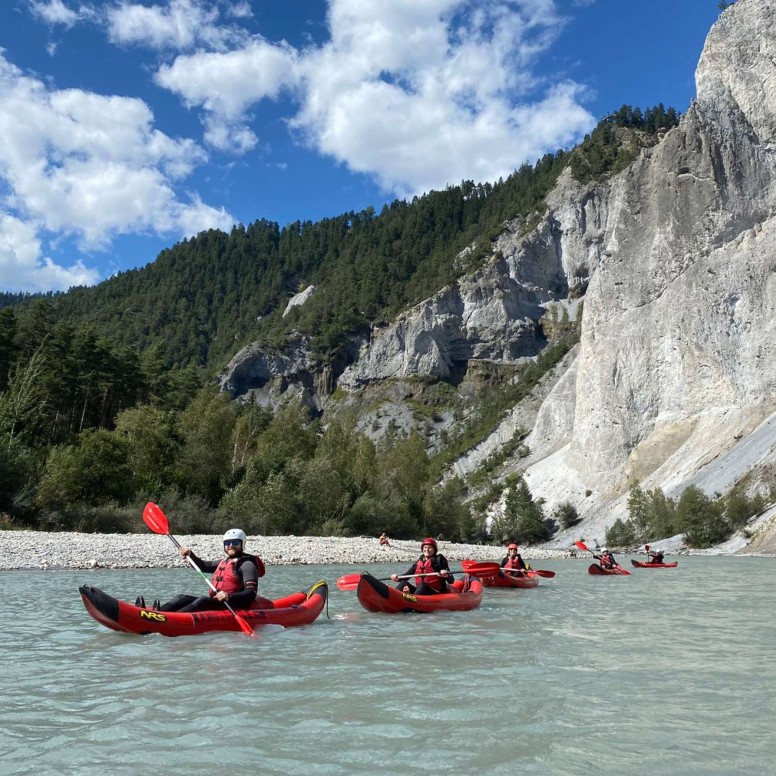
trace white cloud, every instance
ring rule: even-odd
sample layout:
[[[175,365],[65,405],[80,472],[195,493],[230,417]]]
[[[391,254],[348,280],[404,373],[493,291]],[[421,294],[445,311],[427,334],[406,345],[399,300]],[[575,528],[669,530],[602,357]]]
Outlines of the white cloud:
[[[0,212],[0,287],[11,292],[44,292],[50,290],[65,290],[76,285],[92,285],[100,279],[97,270],[87,268],[80,259],[68,268],[60,266],[41,254],[41,243],[32,224],[24,222],[6,213]]]
[[[257,138],[247,125],[247,111],[255,103],[265,98],[276,98],[284,87],[293,87],[297,83],[296,64],[296,53],[286,44],[275,45],[255,38],[244,47],[224,54],[207,52],[177,57],[171,66],[162,66],[156,74],[156,83],[180,96],[188,106],[202,107],[205,111],[206,141],[221,150],[243,153],[257,144]]]
[[[148,6],[124,1],[108,9],[107,20],[109,37],[112,42],[123,45],[137,45],[159,49],[187,50],[197,45],[206,45],[220,50],[229,43],[245,36],[239,28],[218,25],[220,13],[217,3],[200,0],[170,0],[167,6],[157,5]],[[229,10],[231,15],[242,19],[249,13],[244,4],[239,3]]]
[[[236,18],[248,18],[253,15],[249,0],[238,0],[238,2],[234,2],[228,5],[227,11],[227,15]]]
[[[564,23],[554,0],[328,0],[328,39],[297,48],[250,33],[244,23],[252,14],[247,0],[114,0],[109,4],[76,5],[76,0],[27,0],[32,13],[49,23],[70,26],[84,19],[103,25],[114,44],[183,54],[156,68],[155,83],[201,114],[206,145],[237,155],[248,153],[260,143],[256,121],[263,100],[282,101],[291,131],[310,148],[378,181],[387,194],[410,195],[467,179],[482,181],[504,177],[525,162],[575,142],[596,123],[582,105],[584,87],[541,74],[541,56],[555,43]],[[193,140],[172,138],[155,128],[153,113],[143,100],[55,88],[10,66],[0,50],[0,178],[3,267],[25,255],[25,266],[60,274],[60,283],[89,272],[80,263],[64,269],[44,257],[46,235],[77,239],[82,248],[106,248],[118,234],[190,234],[209,227],[231,228],[232,216],[180,191],[183,181],[208,157]],[[23,234],[33,235],[29,256],[20,249]]]
[[[186,235],[211,227],[229,229],[235,220],[224,211],[209,207],[197,199],[186,201],[177,194],[175,185],[207,158],[203,150],[191,140],[175,140],[153,128],[153,116],[145,103],[138,99],[94,94],[75,89],[54,90],[10,64],[0,52],[0,183],[7,192],[3,204],[4,260],[7,267],[11,255],[28,267],[43,260],[44,276],[53,278],[58,270],[61,283],[73,276],[94,278],[80,264],[63,270],[40,258],[42,237],[50,233],[75,238],[83,249],[106,249],[116,235],[135,233]],[[21,235],[28,234],[34,229],[36,242],[27,254],[20,248]]]
[[[302,107],[291,124],[302,131],[310,145],[357,171],[374,175],[387,191],[402,194],[419,193],[467,178],[482,181],[508,175],[522,163],[574,141],[595,124],[593,117],[578,103],[584,89],[572,83],[543,84],[532,70],[537,56],[554,41],[563,24],[551,0],[494,3],[439,0],[420,4],[407,0],[387,4],[374,0],[332,0],[329,17],[331,41],[306,57],[300,68],[304,73]]]
[[[553,0],[390,0],[330,0],[327,21],[331,38],[322,45],[297,50],[256,37],[227,52],[201,51],[180,57],[157,71],[156,83],[178,95],[188,107],[202,109],[206,144],[241,155],[258,145],[251,114],[261,100],[290,96],[296,111],[288,123],[310,147],[378,180],[386,191],[406,196],[463,179],[494,180],[548,151],[577,141],[596,121],[579,103],[585,90],[577,84],[544,82],[535,72],[537,59],[556,39],[564,23]]]
[[[41,0],[30,0],[29,5],[31,12],[49,24],[61,24],[69,28],[75,25],[79,18],[79,13],[71,9],[61,0],[48,0],[48,3]]]

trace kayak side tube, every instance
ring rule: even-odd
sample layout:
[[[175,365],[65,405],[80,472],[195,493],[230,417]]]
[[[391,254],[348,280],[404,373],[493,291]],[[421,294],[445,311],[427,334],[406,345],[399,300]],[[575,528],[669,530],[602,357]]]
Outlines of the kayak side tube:
[[[674,568],[678,566],[678,562],[658,563],[642,562],[631,559],[631,563],[633,567],[640,568]]]
[[[401,592],[396,588],[385,584],[365,571],[361,576],[356,593],[359,602],[366,611],[388,613],[427,613],[439,610],[457,611],[473,609],[480,605],[483,595],[482,581],[475,576],[465,575],[463,581],[454,583],[455,592],[450,592],[433,595],[417,595]]]
[[[229,610],[222,610],[187,613],[158,611],[121,601],[95,587],[84,585],[78,589],[87,612],[100,624],[115,631],[144,635],[156,633],[167,636],[194,635],[214,631],[240,631],[240,624]],[[238,615],[253,628],[271,624],[293,627],[312,623],[321,613],[326,605],[328,596],[328,587],[325,581],[315,583],[307,592],[300,592],[272,601],[261,599],[265,607],[239,611]]]
[[[516,588],[525,589],[537,587],[539,584],[539,579],[537,575],[531,575],[530,570],[527,574],[516,576],[512,574],[502,572],[497,575],[482,580],[484,586],[492,588]]]

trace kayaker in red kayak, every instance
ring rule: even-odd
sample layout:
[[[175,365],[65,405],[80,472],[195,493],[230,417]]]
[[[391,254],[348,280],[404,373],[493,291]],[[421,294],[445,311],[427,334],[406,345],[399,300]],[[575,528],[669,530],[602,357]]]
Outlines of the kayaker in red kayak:
[[[180,594],[163,605],[155,604],[154,608],[165,612],[190,612],[226,609],[226,602],[235,610],[245,610],[250,609],[257,596],[258,578],[265,574],[265,567],[260,558],[244,552],[247,539],[245,533],[240,529],[230,529],[224,534],[223,544],[226,557],[219,561],[204,561],[197,557],[189,547],[180,547],[179,552],[182,557],[190,556],[204,572],[213,572],[212,582],[217,591],[209,596],[193,596]]]
[[[608,548],[602,546],[600,555],[593,554],[593,557],[599,560],[601,567],[605,569],[613,569],[619,567],[619,565]]]
[[[431,595],[448,592],[448,583],[454,582],[454,577],[450,571],[448,562],[445,556],[439,553],[436,540],[432,538],[427,538],[422,541],[420,558],[401,576],[415,576],[415,586],[404,580],[397,586],[399,590],[417,595]],[[393,581],[399,581],[399,575],[395,574],[390,576]],[[439,574],[434,576],[419,576],[424,574]]]
[[[500,564],[501,568],[506,572],[510,572],[512,576],[522,576],[528,567],[521,555],[519,553],[519,546],[515,543],[510,543],[507,549],[507,556],[503,558]]]
[[[652,563],[658,563],[662,564],[664,561],[664,553],[659,550],[651,550],[649,545],[645,545],[645,550],[648,554],[650,556],[647,562]]]

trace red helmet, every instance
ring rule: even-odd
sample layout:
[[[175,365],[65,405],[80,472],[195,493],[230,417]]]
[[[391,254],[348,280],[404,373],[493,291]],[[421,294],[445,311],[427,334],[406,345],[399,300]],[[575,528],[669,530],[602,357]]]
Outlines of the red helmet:
[[[514,550],[518,550],[518,545],[514,543],[510,543],[512,544],[509,544],[507,549],[509,550],[514,549]]]
[[[421,551],[425,545],[430,545],[433,547],[435,554],[438,550],[436,539],[430,537],[423,540],[421,544]]]
[[[650,550],[650,545],[645,545],[645,550]]]

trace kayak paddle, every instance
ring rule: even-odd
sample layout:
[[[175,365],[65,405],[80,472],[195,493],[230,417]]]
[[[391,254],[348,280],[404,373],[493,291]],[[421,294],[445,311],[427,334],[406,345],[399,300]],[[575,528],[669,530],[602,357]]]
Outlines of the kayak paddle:
[[[147,526],[155,533],[168,536],[176,548],[180,549],[181,545],[174,536],[170,533],[168,519],[159,506],[152,502],[148,502],[143,512],[143,519]],[[233,615],[242,631],[251,637],[256,638],[253,628],[241,617],[236,612],[225,600],[224,605]],[[218,592],[211,581],[202,571],[196,563],[189,555],[186,559],[205,581],[214,593]]]
[[[450,573],[465,573],[480,576],[493,576],[498,573],[499,567],[497,563],[479,563],[471,562],[475,567],[471,569],[465,567],[462,571],[452,569]],[[344,575],[338,578],[337,582],[337,586],[340,590],[347,591],[355,590],[363,573],[359,572]],[[407,579],[411,579],[415,577],[422,577],[439,576],[437,572],[425,574],[417,574],[398,576],[397,580]],[[393,581],[391,577],[381,578],[378,581]]]
[[[584,551],[589,552],[594,555],[593,551],[588,548],[582,541],[576,541],[575,544],[576,547]],[[615,564],[613,568],[617,568],[623,575],[629,575],[631,573],[618,564]]]
[[[532,574],[547,578],[552,578],[556,576],[556,572],[530,568],[523,570],[521,569],[507,570],[500,566],[498,566],[498,570],[507,573],[518,571],[524,571],[528,575]],[[462,560],[462,566],[467,573],[477,573],[474,571],[469,571],[470,568],[483,565],[487,566],[497,563],[495,562],[487,562],[481,563],[470,560]],[[491,576],[494,574],[490,574],[487,576]]]
[[[468,570],[481,566],[498,565],[498,571],[506,573],[514,573],[519,571],[526,575],[530,575],[531,574],[543,577],[550,578],[555,577],[555,572],[536,569],[505,569],[495,562],[478,562],[470,560],[464,560],[462,563],[463,569],[469,573],[477,573],[474,570],[470,571]],[[495,574],[489,574],[490,577]]]

